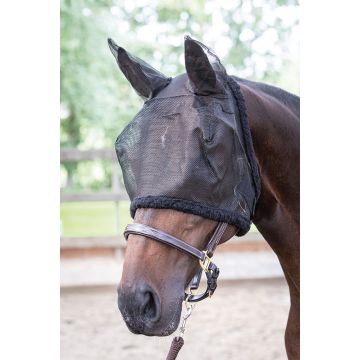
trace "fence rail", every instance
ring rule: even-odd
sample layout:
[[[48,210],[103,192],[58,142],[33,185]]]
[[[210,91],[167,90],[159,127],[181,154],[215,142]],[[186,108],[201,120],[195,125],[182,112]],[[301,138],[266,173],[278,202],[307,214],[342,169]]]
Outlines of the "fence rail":
[[[128,196],[120,182],[120,170],[114,149],[106,149],[89,150],[67,149],[61,149],[60,156],[61,162],[75,162],[99,160],[110,160],[112,164],[112,182],[111,189],[99,192],[60,192],[60,202],[85,202],[110,201],[115,203],[115,212],[116,236],[99,236],[77,237],[62,236],[60,240],[61,251],[76,249],[80,250],[93,249],[124,249],[125,243],[120,226],[120,220],[119,201],[128,200]],[[270,249],[259,232],[250,232],[240,239],[230,241],[220,246],[220,249],[227,251],[257,251]]]
[[[96,192],[79,192],[75,193],[71,192],[60,192],[60,202],[84,202],[111,201],[115,203],[115,215],[116,233],[119,237],[121,233],[120,224],[120,219],[119,202],[123,200],[128,200],[128,197],[120,183],[120,178],[119,167],[114,149],[107,148],[99,149],[85,150],[71,149],[60,149],[60,161],[63,162],[82,162],[80,161],[110,160],[112,164],[112,176],[111,189],[106,191]],[[65,241],[66,243],[75,242],[76,238],[72,237],[67,237]],[[107,237],[94,237],[93,242],[102,241]],[[62,236],[61,240],[64,241]]]
[[[60,150],[60,161],[65,162],[78,162],[82,161],[105,160],[111,160],[116,161],[116,155],[114,149],[106,148],[101,149],[81,150],[70,148],[65,148]]]
[[[125,248],[125,240],[122,234],[118,236],[84,237],[62,237],[60,242],[61,250],[65,251],[75,249],[106,249],[121,250]],[[259,251],[270,250],[270,248],[264,240],[263,242],[263,237],[257,232],[250,232],[240,238],[232,238],[230,241],[218,246],[220,251]]]
[[[116,202],[125,200],[129,200],[127,193],[118,192],[120,193],[114,193],[110,191],[106,192],[91,192],[69,193],[61,192],[60,197],[61,202],[86,202],[107,201],[112,201]]]

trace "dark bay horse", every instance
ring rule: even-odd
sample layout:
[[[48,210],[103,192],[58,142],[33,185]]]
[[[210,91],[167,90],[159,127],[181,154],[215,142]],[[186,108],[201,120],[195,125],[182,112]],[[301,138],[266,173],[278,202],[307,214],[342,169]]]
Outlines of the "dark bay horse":
[[[300,159],[299,128],[299,98],[276,87],[232,77],[238,84],[245,100],[254,149],[261,180],[261,191],[252,220],[278,257],[286,278],[289,288],[291,304],[285,335],[285,342],[288,359],[299,359],[300,295],[300,264],[299,163]],[[119,298],[119,308],[129,329],[134,333],[152,336],[165,336],[175,332],[179,322],[184,290],[198,269],[198,262],[180,251],[143,236],[131,234],[128,239],[121,281],[118,288]],[[134,221],[163,231],[174,236],[199,249],[204,249],[218,223],[200,216],[171,209],[138,208],[135,214]],[[158,79],[154,74],[155,70],[148,66],[145,71],[137,71],[147,64],[132,56],[136,64],[136,68],[120,67],[137,92],[143,97],[156,96],[162,93],[153,91]],[[173,90],[181,92],[188,86],[190,68],[186,73],[173,79]],[[198,68],[194,70],[208,87],[217,86],[208,80],[211,69]],[[236,234],[236,226],[228,225],[220,243],[225,242]],[[110,48],[116,58],[119,54],[119,47],[109,40]],[[214,66],[207,62],[205,66]],[[147,80],[153,76],[153,82]]]

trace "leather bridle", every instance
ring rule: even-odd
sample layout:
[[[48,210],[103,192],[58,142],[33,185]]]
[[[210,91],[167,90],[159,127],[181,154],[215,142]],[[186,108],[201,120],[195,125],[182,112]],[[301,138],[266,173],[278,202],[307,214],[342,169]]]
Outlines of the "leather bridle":
[[[212,261],[212,257],[216,248],[220,241],[227,227],[227,223],[219,223],[214,232],[205,249],[202,251],[171,235],[162,231],[143,224],[135,223],[127,225],[127,226],[124,232],[125,239],[127,240],[129,235],[131,234],[144,236],[175,248],[199,260],[200,268],[196,273],[190,284],[190,294],[185,292],[184,300],[187,302],[197,302],[211,296],[214,292],[217,286],[217,280],[220,270]],[[207,288],[205,292],[201,294],[192,294],[192,291],[198,289],[203,271],[205,272],[207,279]]]

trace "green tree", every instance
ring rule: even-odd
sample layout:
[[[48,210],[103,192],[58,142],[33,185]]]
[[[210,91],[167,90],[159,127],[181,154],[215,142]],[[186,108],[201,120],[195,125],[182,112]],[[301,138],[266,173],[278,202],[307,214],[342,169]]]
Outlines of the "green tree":
[[[210,46],[219,54],[229,73],[250,79],[272,83],[297,93],[298,89],[297,46],[289,47],[291,37],[298,22],[297,1],[291,0],[242,0],[236,1],[196,0],[61,0],[61,147],[77,147],[81,149],[112,146],[116,137],[120,131],[131,119],[141,106],[141,101],[120,73],[107,45],[107,38],[111,37],[132,53],[148,62],[171,77],[184,71],[183,52],[183,34],[189,34]],[[71,186],[75,177],[77,185],[81,187],[84,170],[79,172],[76,177],[76,165],[64,164]],[[109,182],[110,171],[105,169],[104,185]],[[100,186],[97,179],[96,187]]]

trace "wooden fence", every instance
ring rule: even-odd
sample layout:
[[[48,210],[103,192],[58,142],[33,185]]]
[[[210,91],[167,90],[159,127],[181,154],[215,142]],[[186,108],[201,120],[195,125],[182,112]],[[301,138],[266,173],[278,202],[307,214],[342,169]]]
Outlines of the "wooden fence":
[[[99,192],[81,192],[77,193],[67,192],[60,192],[60,202],[79,202],[84,201],[88,202],[105,201],[110,201],[115,203],[115,212],[116,236],[67,237],[61,236],[61,249],[62,253],[73,251],[73,252],[92,249],[96,254],[96,251],[107,249],[113,251],[124,248],[125,242],[122,233],[123,229],[120,228],[120,220],[119,201],[128,200],[128,196],[120,182],[120,167],[118,163],[114,149],[81,150],[75,149],[61,149],[60,154],[60,158],[61,162],[75,162],[101,160],[102,161],[111,161],[112,167],[112,174],[111,189]],[[230,241],[219,247],[220,250],[229,251],[254,251],[269,250],[268,246],[258,232],[251,232],[242,237],[240,241]]]

